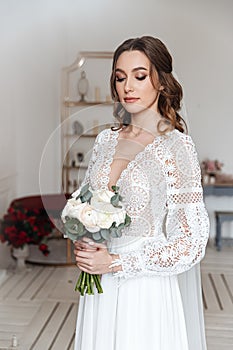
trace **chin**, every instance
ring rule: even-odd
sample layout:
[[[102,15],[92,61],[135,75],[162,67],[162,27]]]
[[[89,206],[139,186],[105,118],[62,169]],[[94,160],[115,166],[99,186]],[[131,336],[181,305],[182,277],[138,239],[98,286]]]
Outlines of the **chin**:
[[[128,113],[135,114],[140,113],[145,110],[146,110],[146,107],[141,105],[130,103],[132,104],[123,102],[122,104],[125,109]]]

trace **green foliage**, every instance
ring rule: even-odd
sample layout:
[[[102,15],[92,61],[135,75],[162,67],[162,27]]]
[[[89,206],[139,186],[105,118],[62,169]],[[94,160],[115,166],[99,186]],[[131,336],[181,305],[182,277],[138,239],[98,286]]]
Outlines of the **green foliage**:
[[[93,195],[91,191],[89,189],[89,184],[84,185],[80,191],[80,193],[76,198],[76,200],[80,199],[82,203],[88,202],[89,204],[90,202],[90,201]]]

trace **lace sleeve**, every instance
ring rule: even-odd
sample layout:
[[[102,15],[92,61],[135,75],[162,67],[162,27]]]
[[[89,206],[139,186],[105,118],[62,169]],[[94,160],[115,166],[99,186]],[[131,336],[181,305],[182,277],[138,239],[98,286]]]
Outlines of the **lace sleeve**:
[[[200,169],[194,144],[189,136],[184,136],[179,141],[168,147],[164,151],[165,157],[161,162],[166,182],[167,191],[166,196],[167,215],[166,216],[164,234],[156,237],[145,238],[138,251],[135,251],[122,253],[116,263],[122,265],[122,271],[115,273],[116,276],[128,277],[136,275],[146,275],[150,274],[165,275],[179,274],[189,269],[203,258],[209,233],[209,223],[208,216],[203,201],[203,193],[201,183],[201,178]]]

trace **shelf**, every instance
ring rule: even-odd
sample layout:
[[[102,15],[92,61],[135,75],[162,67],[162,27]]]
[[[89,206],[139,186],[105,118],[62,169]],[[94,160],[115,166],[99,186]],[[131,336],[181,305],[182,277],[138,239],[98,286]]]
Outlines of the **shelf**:
[[[70,166],[64,165],[63,168],[66,169],[87,169],[88,166],[86,165]]]
[[[92,150],[96,138],[101,131],[113,127],[108,115],[109,113],[113,115],[114,105],[109,87],[107,88],[106,83],[108,82],[111,71],[113,52],[103,51],[91,52],[87,51],[78,53],[78,56],[72,64],[62,68],[61,105],[61,163],[66,162],[62,167],[62,190],[67,193],[73,190],[77,187],[75,181],[81,183],[85,176],[88,166],[89,155]],[[82,70],[87,74],[87,78],[93,91],[82,99],[77,90],[80,75],[82,79]],[[78,158],[76,153],[82,153],[83,157]],[[109,62],[104,62],[105,58]],[[82,159],[82,162],[78,161]]]
[[[83,106],[91,106],[100,105],[109,106],[113,105],[113,102],[111,101],[107,102],[109,101],[92,102],[83,102],[72,100],[65,100],[64,103],[66,107],[70,107]]]
[[[80,137],[89,138],[91,137],[96,138],[98,134],[65,134],[64,137]]]

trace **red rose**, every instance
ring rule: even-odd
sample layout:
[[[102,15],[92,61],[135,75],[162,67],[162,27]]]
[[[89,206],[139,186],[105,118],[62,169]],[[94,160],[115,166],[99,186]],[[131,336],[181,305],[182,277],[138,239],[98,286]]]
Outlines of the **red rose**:
[[[15,226],[9,226],[5,228],[5,232],[8,236],[8,233],[10,236],[11,233],[15,233],[14,234],[18,231],[17,230]]]
[[[49,253],[48,246],[47,245],[42,243],[42,244],[39,245],[39,250],[42,251],[42,252],[46,257]]]
[[[13,214],[15,213],[15,209],[11,207],[9,207],[8,212],[8,213]]]
[[[23,212],[18,211],[17,215],[17,219],[21,221],[25,220],[27,217]]]
[[[35,216],[31,216],[27,218],[27,220],[30,224],[34,225],[32,224],[35,224],[36,220],[36,217]]]
[[[19,238],[20,240],[24,240],[25,239],[26,241],[27,237],[27,233],[24,231],[20,231],[19,234]]]

